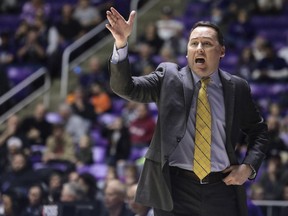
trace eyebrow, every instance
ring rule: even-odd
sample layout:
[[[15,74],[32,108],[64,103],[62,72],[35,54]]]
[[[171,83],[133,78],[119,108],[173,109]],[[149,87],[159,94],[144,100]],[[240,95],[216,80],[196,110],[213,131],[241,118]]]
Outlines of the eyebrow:
[[[189,39],[192,40],[199,39],[203,39],[214,40],[210,37],[193,37]]]

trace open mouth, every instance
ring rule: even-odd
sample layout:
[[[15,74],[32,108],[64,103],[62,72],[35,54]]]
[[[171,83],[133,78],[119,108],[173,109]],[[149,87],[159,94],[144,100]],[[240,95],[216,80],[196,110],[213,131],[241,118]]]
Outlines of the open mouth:
[[[196,58],[195,61],[195,63],[201,63],[199,64],[205,63],[205,59],[203,58]]]

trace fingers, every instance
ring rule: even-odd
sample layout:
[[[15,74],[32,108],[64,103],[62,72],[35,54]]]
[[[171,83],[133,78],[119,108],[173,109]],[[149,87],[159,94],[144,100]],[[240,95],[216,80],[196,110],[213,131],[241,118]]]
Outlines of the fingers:
[[[133,10],[133,12],[132,10],[129,16],[128,23],[129,25],[133,25],[136,15],[136,11]]]

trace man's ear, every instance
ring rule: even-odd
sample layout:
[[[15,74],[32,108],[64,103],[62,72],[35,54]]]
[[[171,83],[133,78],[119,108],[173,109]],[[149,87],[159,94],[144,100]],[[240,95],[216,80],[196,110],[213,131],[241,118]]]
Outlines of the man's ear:
[[[221,49],[221,53],[220,57],[223,58],[225,55],[225,46],[222,46]]]

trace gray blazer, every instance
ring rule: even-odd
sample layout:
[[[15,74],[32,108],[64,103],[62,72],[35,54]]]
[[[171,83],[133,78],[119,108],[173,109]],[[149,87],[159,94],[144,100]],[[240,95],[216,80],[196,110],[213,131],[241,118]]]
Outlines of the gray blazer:
[[[191,106],[194,87],[191,83],[194,83],[190,68],[188,66],[181,68],[177,65],[173,63],[161,63],[154,72],[148,75],[140,77],[132,77],[130,71],[130,65],[127,59],[116,64],[110,63],[109,68],[111,77],[110,84],[113,91],[120,96],[126,99],[144,103],[155,102],[158,108],[158,117],[157,124],[152,141],[145,156],[146,159],[144,165],[140,178],[136,197],[136,201],[142,204],[167,211],[171,211],[173,207],[168,161],[171,154],[175,149],[183,137],[186,130],[189,111]],[[231,164],[239,164],[235,154],[235,147],[240,131],[241,130],[248,135],[249,140],[247,153],[243,163],[251,164],[257,171],[265,157],[268,142],[267,133],[267,127],[255,106],[252,100],[248,83],[244,80],[223,71],[219,70],[221,80],[223,87],[226,115],[226,149]],[[237,186],[237,193],[241,212],[241,216],[246,216],[247,214],[245,190],[243,186]]]

